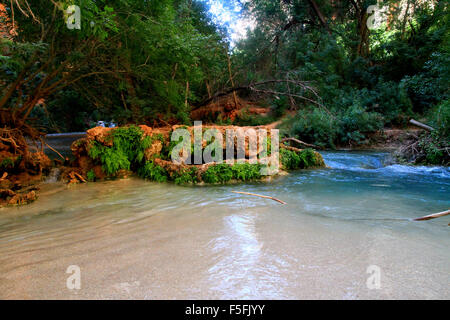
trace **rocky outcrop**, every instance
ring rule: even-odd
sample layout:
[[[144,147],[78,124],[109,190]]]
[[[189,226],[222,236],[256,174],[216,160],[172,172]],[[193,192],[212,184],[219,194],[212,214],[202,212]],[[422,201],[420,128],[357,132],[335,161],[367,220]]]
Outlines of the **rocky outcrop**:
[[[186,129],[190,134],[192,143],[195,139],[195,127],[190,127],[177,125],[163,128],[153,128],[142,125],[138,127],[127,127],[109,128],[99,127],[91,129],[87,132],[87,137],[74,142],[71,148],[75,158],[73,171],[84,178],[80,179],[73,175],[70,170],[65,173],[66,180],[72,182],[87,180],[99,180],[123,176],[123,169],[127,172],[133,171],[148,179],[163,181],[169,180],[182,181],[202,182],[204,174],[212,167],[219,165],[215,163],[206,163],[194,165],[184,164],[177,164],[171,161],[171,152],[176,143],[171,142],[171,133],[178,129]],[[287,146],[282,146],[290,150],[286,150],[280,154],[290,158],[287,167],[284,161],[280,161],[280,171],[311,167],[324,167],[324,162],[320,154],[314,151],[298,149]],[[270,137],[270,129],[264,126],[256,127],[216,126],[202,126],[202,134],[209,129],[215,129],[222,135],[223,139],[222,147],[225,153],[227,140],[226,135],[227,131],[231,130],[244,132],[250,128],[258,132],[258,129],[267,130],[267,137]],[[232,172],[223,167],[227,174],[245,178],[249,176],[261,178],[249,164],[249,151],[247,142],[245,152],[247,160],[244,160],[245,166],[237,166]],[[202,138],[202,149],[206,147],[210,142]],[[136,132],[140,133],[136,143]],[[119,143],[114,139],[120,139]]]

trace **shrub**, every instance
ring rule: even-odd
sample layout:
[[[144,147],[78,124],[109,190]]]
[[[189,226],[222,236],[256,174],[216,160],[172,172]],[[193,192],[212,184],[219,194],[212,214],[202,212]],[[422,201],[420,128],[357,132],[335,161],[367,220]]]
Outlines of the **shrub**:
[[[281,162],[284,168],[288,170],[291,170],[299,168],[300,164],[300,158],[297,152],[285,149],[281,149],[280,152]]]
[[[256,180],[261,178],[261,165],[259,164],[253,164],[246,163],[242,164],[235,164],[231,167],[233,174],[233,178],[237,180],[246,181]]]
[[[343,113],[344,114],[340,117],[339,128],[339,142],[345,144],[355,142],[359,144],[366,139],[366,134],[377,131],[383,128],[383,122],[382,118],[378,113],[365,111],[361,106],[353,105]]]
[[[444,138],[440,135],[438,131],[434,131],[429,134],[425,134],[419,141],[419,150],[423,152],[423,156],[418,158],[416,162],[417,163],[432,165],[444,165],[448,166],[450,162],[450,157],[448,153],[450,146],[448,138]]]
[[[450,137],[450,99],[448,99],[437,106],[437,110],[434,117],[433,121],[435,126],[438,131],[440,136],[444,138],[446,137]]]
[[[209,183],[225,183],[231,181],[232,179],[244,181],[249,181],[261,179],[261,164],[238,163],[233,165],[225,164],[218,164],[210,167],[203,173],[202,178],[204,182]]]
[[[133,166],[138,166],[144,159],[146,149],[150,147],[155,139],[160,137],[147,137],[143,138],[143,132],[139,127],[133,126],[128,127],[123,127],[115,129],[106,139],[111,139],[113,144],[112,147],[105,146],[94,140],[88,150],[89,155],[92,159],[100,161],[106,174],[111,175],[122,169],[131,170]]]
[[[284,168],[288,170],[305,169],[315,167],[319,167],[324,165],[323,159],[312,149],[306,149],[299,152],[294,151],[285,149],[281,149],[280,152],[281,162]]]
[[[87,177],[88,181],[93,182],[96,180],[96,175],[94,171],[94,170],[91,169],[91,170],[87,172]]]
[[[412,115],[412,103],[408,96],[404,83],[398,83],[391,81],[385,83],[381,78],[378,83],[371,92],[373,95],[375,104],[371,106],[369,105],[361,105],[370,111],[372,109],[383,115],[385,124],[404,124],[407,122],[407,118]]]
[[[291,132],[293,135],[298,136],[303,140],[323,147],[328,146],[334,148],[338,133],[338,129],[336,125],[336,119],[325,111],[320,109],[314,109],[313,111],[303,114],[299,114],[298,119],[293,124]]]
[[[166,182],[168,179],[168,174],[166,170],[160,166],[156,165],[153,161],[147,161],[144,166],[140,167],[138,170],[138,175],[142,178],[153,181],[160,182]]]
[[[284,96],[274,99],[271,105],[272,114],[276,117],[278,118],[282,116],[289,107],[289,100],[287,96]]]
[[[432,124],[436,130],[430,133],[426,133],[421,136],[419,142],[418,149],[419,155],[416,163],[435,165],[449,165],[450,161],[450,157],[449,153],[450,147],[450,100],[446,100],[439,105],[435,107],[434,112],[432,112],[431,120]]]
[[[198,169],[195,167],[188,169],[182,169],[179,171],[174,173],[172,177],[173,178],[175,183],[178,184],[185,184],[194,183],[194,184],[198,182],[197,173]]]
[[[401,80],[413,102],[416,112],[422,112],[438,102],[449,98],[448,91],[450,72],[450,54],[446,53],[435,52],[430,57],[423,67],[423,71],[412,76],[406,76]]]
[[[230,165],[226,164],[218,164],[208,168],[202,175],[202,178],[204,182],[209,183],[224,183],[229,181],[234,178],[233,177],[233,171]]]
[[[288,131],[290,136],[298,136],[301,140],[318,145],[317,146],[334,148],[338,145],[345,145],[354,143],[359,144],[365,140],[367,134],[378,131],[383,128],[384,124],[383,118],[379,113],[367,111],[367,109],[361,106],[361,101],[357,100],[345,110],[335,112],[331,114],[321,109],[314,109],[313,111],[305,113],[299,113],[295,120],[293,121],[291,129]]]

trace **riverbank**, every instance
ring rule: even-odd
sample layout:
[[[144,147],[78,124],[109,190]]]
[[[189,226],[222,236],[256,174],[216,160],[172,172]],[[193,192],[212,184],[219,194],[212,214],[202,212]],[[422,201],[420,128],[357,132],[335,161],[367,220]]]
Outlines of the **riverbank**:
[[[41,169],[35,180],[40,181],[46,175],[51,175],[50,179],[64,181],[70,185],[74,184],[124,178],[135,175],[147,180],[161,182],[171,181],[177,184],[215,184],[243,182],[260,180],[269,181],[271,176],[284,173],[290,170],[325,167],[322,156],[312,149],[301,149],[281,143],[280,157],[272,157],[278,150],[272,150],[271,141],[271,130],[265,127],[207,126],[199,129],[200,137],[197,141],[197,127],[175,126],[160,128],[153,128],[143,125],[112,128],[98,127],[88,130],[86,136],[71,143],[72,160],[47,143],[47,150],[62,158],[51,161],[47,156],[43,155],[47,160],[45,168]],[[32,198],[26,194],[23,199],[16,199],[22,184],[16,182],[11,189],[6,188],[2,195],[2,205],[22,205],[36,200],[37,186],[33,191]],[[80,137],[80,133],[51,136],[49,138],[61,137],[63,145],[69,141]],[[20,175],[25,169],[14,165],[11,170]],[[181,132],[180,140],[176,141],[171,138]],[[254,137],[245,136],[247,131],[254,133]],[[199,148],[200,162],[198,162],[196,148]],[[229,140],[228,134],[231,134],[235,137]],[[229,154],[228,143],[233,153]],[[175,160],[174,155],[181,160]],[[193,142],[199,144],[194,147]],[[191,156],[190,160],[184,157]]]
[[[44,180],[55,181],[64,181],[68,183],[82,183],[114,178],[121,178],[140,175],[147,179],[159,181],[166,181],[170,180],[179,183],[213,184],[218,183],[239,183],[239,181],[260,180],[271,181],[268,178],[257,173],[257,168],[246,164],[237,166],[233,168],[226,166],[217,166],[213,168],[207,164],[191,166],[174,166],[172,162],[168,160],[170,152],[174,146],[168,143],[170,134],[174,127],[161,128],[155,129],[143,126],[145,132],[158,144],[154,150],[147,151],[146,159],[147,163],[144,169],[134,168],[134,173],[131,167],[118,168],[117,172],[110,174],[105,174],[104,165],[98,160],[91,158],[87,149],[87,144],[94,142],[106,146],[105,140],[107,136],[106,132],[112,132],[111,129],[98,127],[90,130],[90,134],[82,133],[55,134],[48,135],[44,149],[46,155],[53,159],[53,164],[46,167],[42,174],[33,178],[22,176],[22,180],[12,188],[3,187],[2,195],[4,200],[3,204],[16,205],[29,203],[35,201],[40,194],[39,185]],[[372,150],[387,151],[393,154],[392,163],[397,162],[399,149],[414,142],[423,131],[414,127],[406,129],[386,129],[375,134],[370,137],[370,143],[337,149],[345,151],[358,150],[363,151]],[[291,150],[282,150],[280,168],[280,174],[286,174],[286,170],[323,166],[320,159],[307,164],[306,159]],[[264,128],[268,130],[275,128],[280,121],[264,126],[243,128]],[[206,128],[219,128],[223,133],[226,128],[233,128],[233,126],[210,126]],[[310,159],[318,156],[317,152]],[[248,148],[245,155],[248,157]],[[194,132],[190,127],[190,133]]]

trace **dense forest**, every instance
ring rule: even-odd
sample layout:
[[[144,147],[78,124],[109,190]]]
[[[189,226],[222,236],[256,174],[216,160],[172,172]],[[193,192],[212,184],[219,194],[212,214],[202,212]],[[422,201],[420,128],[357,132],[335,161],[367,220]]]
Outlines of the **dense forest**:
[[[282,133],[325,148],[334,148],[367,144],[372,134],[386,128],[405,128],[412,117],[434,128],[431,133],[423,133],[414,144],[415,153],[423,155],[419,161],[435,164],[449,164],[450,110],[449,94],[450,68],[450,17],[448,1],[385,0],[377,3],[385,9],[376,28],[368,28],[375,18],[368,9],[378,1],[362,0],[257,0],[239,1],[243,14],[254,22],[246,37],[231,44],[227,27],[215,24],[207,2],[198,0],[118,0],[98,1],[11,0],[0,3],[0,89],[0,115],[2,143],[17,149],[26,148],[25,138],[40,140],[46,133],[83,131],[96,125],[98,121],[111,121],[120,125],[145,124],[155,127],[176,124],[191,124],[195,119],[220,124],[253,125],[266,124],[280,120]],[[70,5],[78,5],[81,13],[80,28],[67,28],[73,13],[66,11]],[[258,113],[251,109],[268,111]]]

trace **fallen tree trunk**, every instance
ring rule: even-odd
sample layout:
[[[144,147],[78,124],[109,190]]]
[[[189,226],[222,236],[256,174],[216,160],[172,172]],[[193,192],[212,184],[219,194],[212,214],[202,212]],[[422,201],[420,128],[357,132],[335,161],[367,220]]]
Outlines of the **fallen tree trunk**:
[[[284,149],[296,152],[302,152],[303,150],[304,149],[300,149],[295,147],[288,146],[281,144],[280,147]]]
[[[433,219],[445,216],[450,215],[450,210],[448,210],[446,211],[434,214],[429,215],[422,217],[414,219],[414,221],[424,221]]]
[[[308,147],[317,149],[321,149],[322,148],[315,145],[306,143],[302,141],[295,138],[283,138],[281,141],[282,143],[288,141],[292,141],[305,146]]]
[[[289,83],[301,87],[305,91],[310,91],[317,99],[321,99],[314,88],[310,86],[308,82],[292,80],[288,79],[275,79],[273,80],[267,80],[246,85],[242,86],[236,86],[215,94],[212,96],[198,103],[192,104],[194,106],[193,110],[199,108],[208,104],[214,100],[223,96],[240,91],[248,90],[256,92],[274,95],[283,95],[300,98],[315,104],[321,107],[325,107],[317,101],[305,97],[300,95],[292,94],[284,92],[278,92],[274,91],[262,90],[255,88],[257,87],[270,84],[285,83]]]
[[[411,118],[410,123],[425,130],[430,131],[430,132],[436,130],[432,127],[427,125],[413,119],[412,120]]]
[[[284,205],[288,204],[287,203],[283,201],[276,198],[270,196],[266,196],[252,193],[244,192],[231,191],[234,193],[239,194],[241,194],[255,196],[259,197],[273,200],[280,203]]]

